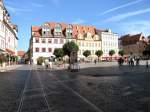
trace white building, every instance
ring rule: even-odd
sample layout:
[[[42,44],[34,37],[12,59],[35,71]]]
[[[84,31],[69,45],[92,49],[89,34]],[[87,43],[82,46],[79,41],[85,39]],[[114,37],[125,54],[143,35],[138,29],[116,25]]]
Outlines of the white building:
[[[74,41],[75,43],[75,39],[72,38],[72,26],[70,25],[55,23],[45,23],[44,25],[39,27],[37,26],[32,26],[32,33],[30,41],[30,47],[31,57],[33,61],[34,64],[37,64],[37,59],[40,57],[44,57],[48,58],[55,55],[53,55],[55,49],[58,48],[62,48],[64,44],[68,41]]]
[[[10,20],[10,16],[8,12],[3,3],[3,0],[0,0],[0,51],[3,52],[7,53],[8,55],[15,56],[17,55],[17,51],[18,41],[17,34],[18,30],[16,25],[12,24]]]
[[[44,57],[48,58],[55,55],[53,55],[55,49],[58,48],[62,48],[65,43],[69,41],[74,41],[79,47],[78,58],[82,59],[86,57],[83,56],[83,52],[87,50],[91,51],[91,54],[90,59],[97,59],[97,57],[95,54],[95,52],[99,50],[103,50],[104,54],[103,53],[103,58],[111,57],[109,55],[109,51],[111,50],[115,50],[116,54],[115,53],[114,57],[118,56],[118,34],[116,34],[110,31],[104,30],[102,31],[98,30],[93,26],[71,25],[73,24],[57,23],[52,22],[48,23],[43,24],[45,25],[39,26],[32,26],[31,31],[32,33],[30,41],[30,51],[31,57],[30,57],[33,61],[34,64],[37,64],[37,59],[40,57]]]
[[[109,51],[114,50],[115,52],[115,53],[112,57],[113,59],[117,59],[118,58],[118,54],[119,48],[118,49],[119,45],[118,47],[118,41],[119,35],[116,33],[114,33],[110,30],[105,30],[107,31],[99,31],[98,33],[101,39],[102,45],[102,49],[103,53],[102,60],[109,60],[110,58]]]

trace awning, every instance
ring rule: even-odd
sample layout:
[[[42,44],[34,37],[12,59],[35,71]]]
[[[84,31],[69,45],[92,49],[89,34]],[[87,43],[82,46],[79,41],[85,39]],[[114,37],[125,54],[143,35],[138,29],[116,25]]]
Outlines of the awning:
[[[6,48],[6,52],[11,55],[15,56],[15,52],[11,51],[13,50],[7,49]]]
[[[6,52],[4,50],[0,49],[0,54],[6,54]]]

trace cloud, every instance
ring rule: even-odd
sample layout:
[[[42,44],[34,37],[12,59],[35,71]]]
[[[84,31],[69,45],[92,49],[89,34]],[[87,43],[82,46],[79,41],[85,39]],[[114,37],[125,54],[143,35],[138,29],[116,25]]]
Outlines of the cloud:
[[[118,10],[122,8],[126,8],[125,7],[133,5],[138,3],[144,0],[136,0],[138,1],[131,2],[117,7],[107,10],[100,14],[101,15],[103,15],[114,11]]]
[[[40,8],[45,6],[44,5],[36,3],[31,3],[32,6]]]
[[[119,14],[108,19],[104,20],[104,22],[117,22],[125,19],[130,17],[139,15],[143,14],[148,13],[150,12],[150,8],[146,8],[148,9],[137,10],[139,11],[130,12],[122,14]]]
[[[85,23],[85,20],[81,19],[77,19],[74,21],[70,23],[75,24],[81,24]]]
[[[144,34],[148,36],[149,34],[150,36],[150,21],[143,20],[141,21],[134,21],[121,23],[116,24],[119,26],[117,27],[120,27],[121,32],[124,32],[126,34],[135,34],[143,32]]]
[[[31,12],[32,10],[25,8],[17,8],[12,6],[6,5],[6,8],[13,13],[28,12]]]

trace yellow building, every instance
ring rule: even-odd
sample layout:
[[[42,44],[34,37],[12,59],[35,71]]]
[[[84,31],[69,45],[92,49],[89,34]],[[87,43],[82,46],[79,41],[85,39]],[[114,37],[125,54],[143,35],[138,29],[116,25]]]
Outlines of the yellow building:
[[[93,60],[98,58],[95,54],[96,51],[101,50],[102,50],[100,37],[99,36],[95,34],[96,35],[92,35],[91,33],[85,33],[87,34],[82,35],[84,34],[79,34],[77,38],[77,45],[79,46],[79,50],[78,55],[79,60],[84,59],[86,59],[84,55],[83,56],[84,51],[88,50],[91,51],[91,54],[88,58],[88,59]]]

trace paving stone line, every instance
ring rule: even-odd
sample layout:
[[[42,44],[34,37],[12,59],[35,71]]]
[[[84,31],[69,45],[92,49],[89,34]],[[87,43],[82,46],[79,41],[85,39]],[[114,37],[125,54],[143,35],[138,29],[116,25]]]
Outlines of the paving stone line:
[[[17,112],[21,112],[23,104],[24,96],[25,90],[26,92],[27,85],[31,75],[32,68],[31,68],[27,78],[25,82],[25,84],[24,89],[22,93],[21,98],[18,109],[17,108]]]
[[[42,90],[42,91],[44,98],[45,101],[48,108],[48,111],[50,112],[50,110],[51,110],[47,100],[45,91],[44,90],[44,86],[38,73],[36,69],[36,73],[38,77]]]
[[[85,102],[95,109],[96,111],[101,112],[105,112],[99,108],[94,104],[88,100],[84,97],[82,96],[71,88],[66,85],[61,81],[58,79],[57,80],[59,81],[56,81],[62,84],[62,86],[63,86],[67,89],[71,91],[73,93],[80,98]],[[47,74],[51,77],[53,74]]]

